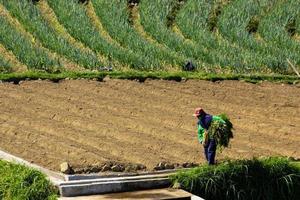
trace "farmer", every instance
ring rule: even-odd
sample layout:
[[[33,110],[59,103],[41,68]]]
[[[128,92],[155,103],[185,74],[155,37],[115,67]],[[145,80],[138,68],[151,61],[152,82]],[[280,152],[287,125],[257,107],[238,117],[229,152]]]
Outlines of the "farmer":
[[[198,139],[201,144],[203,144],[204,148],[205,157],[208,162],[209,165],[214,165],[215,163],[215,158],[217,145],[216,138],[215,140],[213,133],[209,132],[209,128],[212,122],[218,122],[222,124],[225,124],[225,122],[221,117],[217,116],[213,116],[209,114],[208,114],[201,108],[196,108],[194,114],[192,115],[198,118],[198,124],[197,122],[198,128]]]

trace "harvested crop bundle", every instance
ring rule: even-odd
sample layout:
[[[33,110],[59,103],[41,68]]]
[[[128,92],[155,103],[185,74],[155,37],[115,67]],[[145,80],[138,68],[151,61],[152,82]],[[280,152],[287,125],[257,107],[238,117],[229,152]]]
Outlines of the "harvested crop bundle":
[[[222,114],[218,116],[223,120],[213,120],[208,130],[208,135],[209,135],[216,140],[217,146],[218,149],[221,150],[229,145],[230,139],[233,138],[233,134],[232,129],[233,131],[233,126],[226,114]]]

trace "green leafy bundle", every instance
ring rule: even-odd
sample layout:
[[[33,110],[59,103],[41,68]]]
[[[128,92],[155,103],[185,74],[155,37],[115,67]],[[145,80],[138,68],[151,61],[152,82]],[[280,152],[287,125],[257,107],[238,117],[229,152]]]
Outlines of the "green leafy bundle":
[[[224,123],[220,121],[213,121],[208,130],[208,133],[216,140],[218,149],[221,150],[225,147],[228,147],[229,143],[231,138],[233,138],[233,125],[230,120],[227,116],[226,114],[223,114],[219,115],[220,118],[226,122]]]

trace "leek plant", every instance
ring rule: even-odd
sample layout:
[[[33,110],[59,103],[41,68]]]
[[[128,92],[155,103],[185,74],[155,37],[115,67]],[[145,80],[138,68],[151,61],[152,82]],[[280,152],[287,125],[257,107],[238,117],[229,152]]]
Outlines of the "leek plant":
[[[179,66],[184,64],[185,60],[179,60],[179,58],[173,55],[169,52],[156,47],[140,36],[134,29],[129,22],[128,4],[127,0],[114,0],[110,1],[104,0],[92,0],[96,13],[103,25],[112,37],[125,47],[130,49],[142,58],[144,59],[145,65],[150,69],[158,69],[163,68],[164,65],[174,66],[175,65]]]
[[[0,15],[0,41],[7,50],[12,51],[17,58],[19,60],[33,70],[40,70],[48,72],[52,72],[60,68],[60,64],[58,60],[54,60],[49,58],[47,54],[44,50],[37,47],[27,38],[21,33],[11,24],[6,20],[6,18]]]
[[[50,25],[45,21],[36,7],[31,1],[25,0],[12,0],[8,1],[4,0],[0,0],[0,1],[6,8],[10,12],[12,16],[17,18],[27,31],[29,32],[43,44],[43,46],[73,61],[83,67],[91,69],[98,66],[102,65],[104,64],[100,62],[95,54],[85,52],[73,46],[52,29]]]
[[[90,48],[94,51],[103,55],[107,57],[110,61],[115,60],[123,65],[127,65],[133,68],[138,69],[145,69],[143,59],[129,50],[120,48],[116,45],[112,44],[101,36],[101,35],[93,25],[87,14],[83,4],[79,4],[77,0],[47,0],[48,3],[54,11],[59,21],[73,37],[81,42]]]

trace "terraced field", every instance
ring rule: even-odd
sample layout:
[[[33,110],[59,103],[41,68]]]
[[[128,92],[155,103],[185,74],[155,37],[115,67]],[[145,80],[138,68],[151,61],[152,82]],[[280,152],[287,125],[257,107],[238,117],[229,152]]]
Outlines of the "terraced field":
[[[211,114],[227,113],[232,120],[235,130],[235,136],[230,148],[217,155],[218,159],[231,158],[251,158],[257,156],[281,155],[294,157],[300,159],[300,117],[300,90],[299,85],[287,85],[267,83],[253,84],[234,81],[215,82],[191,80],[183,82],[156,80],[147,80],[143,83],[125,80],[115,80],[111,79],[104,82],[81,80],[66,80],[59,83],[55,83],[44,81],[25,81],[17,85],[10,83],[0,83],[0,148],[30,161],[57,171],[61,162],[68,161],[76,168],[97,165],[111,161],[125,163],[144,164],[150,171],[158,163],[164,161],[175,163],[193,162],[198,163],[204,162],[203,147],[197,142],[196,120],[192,115],[195,107],[202,106]]]
[[[23,0],[0,0],[0,72],[5,73],[35,70],[50,72],[95,70],[102,66],[111,66],[118,70],[140,70],[153,71],[157,70],[172,71],[180,71],[185,63],[192,61],[195,65],[197,70],[202,72],[251,73],[261,73],[294,74],[291,64],[299,71],[300,61],[300,45],[299,41],[300,11],[299,0],[167,0],[92,0],[81,3],[77,0],[41,0],[37,1]]]

